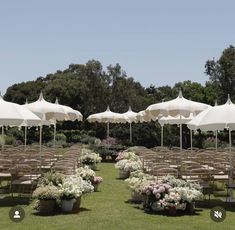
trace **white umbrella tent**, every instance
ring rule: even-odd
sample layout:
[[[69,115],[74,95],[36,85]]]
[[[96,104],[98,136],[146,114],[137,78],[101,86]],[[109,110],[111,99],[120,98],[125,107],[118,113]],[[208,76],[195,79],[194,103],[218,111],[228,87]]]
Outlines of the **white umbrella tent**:
[[[235,130],[235,106],[231,101],[229,95],[227,101],[224,105],[220,105],[212,107],[204,111],[198,115],[191,121],[187,125],[189,129],[194,129],[192,130],[200,129],[203,131],[215,131],[227,129],[229,130],[229,147],[231,152],[232,143],[231,140],[231,131]]]
[[[122,114],[128,118],[127,122],[129,123],[130,135],[130,143],[132,143],[132,124],[133,122],[137,122],[137,113],[132,111],[131,107],[129,105],[129,108],[127,112]]]
[[[169,115],[166,117],[162,117],[157,121],[160,123],[161,127],[161,147],[163,147],[163,128],[165,124],[171,124],[171,125],[175,124],[180,125],[180,139],[182,139],[182,124],[186,124],[194,118],[193,114],[191,113],[189,117],[185,117],[180,115],[178,115],[174,117]],[[190,130],[190,135],[191,151],[192,149],[192,130]]]
[[[41,119],[37,116],[27,109],[15,103],[5,101],[0,94],[0,112],[1,110],[0,117],[0,125],[2,128],[2,140],[4,136],[4,126],[34,126],[38,125],[41,121]],[[2,143],[2,150],[3,152],[4,144],[4,143]]]
[[[42,92],[41,92],[38,100],[32,103],[27,104],[23,105],[23,106],[27,108],[39,117],[41,118],[42,122],[40,125],[40,155],[42,151],[42,127],[44,122],[47,122],[51,120],[64,120],[66,117],[67,116],[63,109],[59,107],[59,106],[52,103],[48,102],[45,100],[44,100]]]
[[[92,122],[105,123],[107,124],[107,138],[109,138],[109,124],[112,123],[125,123],[129,121],[128,117],[122,114],[118,113],[117,113],[110,111],[109,106],[108,106],[105,112],[104,112],[93,114],[87,117],[88,122]]]
[[[181,89],[177,98],[166,102],[163,102],[151,105],[146,109],[146,113],[153,119],[154,119],[160,115],[167,116],[169,115],[174,117],[179,115],[181,120],[182,116],[186,118],[190,116],[190,114],[194,114],[196,115],[198,114],[209,107],[211,107],[209,105],[202,103],[192,101],[184,98],[182,94],[182,93]],[[180,139],[180,148],[182,151],[182,139]],[[182,124],[180,124],[181,133],[182,131]]]

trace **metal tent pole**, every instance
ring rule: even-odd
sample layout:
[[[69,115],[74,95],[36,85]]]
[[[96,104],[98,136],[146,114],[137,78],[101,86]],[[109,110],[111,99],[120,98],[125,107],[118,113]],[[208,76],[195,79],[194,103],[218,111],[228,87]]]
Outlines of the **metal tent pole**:
[[[56,121],[55,120],[54,127],[54,137],[53,142],[54,148],[56,145],[56,127],[57,129],[56,125]]]
[[[130,121],[130,143],[132,143],[132,123]]]
[[[26,152],[27,140],[27,126],[25,126],[25,130],[24,143],[24,152]]]
[[[1,150],[2,154],[4,150],[4,141],[5,143],[4,134],[4,126],[2,126],[2,137]]]
[[[192,153],[193,142],[192,137],[193,139],[193,132],[190,128],[190,149]]]
[[[216,153],[218,149],[218,130],[216,130],[215,135],[216,140],[215,145],[216,143],[215,149],[216,147]]]

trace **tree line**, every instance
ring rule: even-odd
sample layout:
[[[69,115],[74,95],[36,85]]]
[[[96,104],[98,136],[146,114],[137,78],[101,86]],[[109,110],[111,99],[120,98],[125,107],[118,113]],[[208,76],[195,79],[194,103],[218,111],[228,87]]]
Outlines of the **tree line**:
[[[235,100],[235,48],[231,45],[223,51],[218,61],[214,59],[208,60],[205,64],[205,85],[195,82],[187,81],[175,83],[173,87],[167,85],[163,86],[150,85],[149,87],[144,87],[130,76],[121,68],[120,64],[109,65],[105,70],[99,60],[90,60],[85,64],[70,64],[68,68],[64,70],[58,70],[54,73],[47,74],[45,77],[39,77],[35,80],[14,84],[7,89],[4,99],[15,103],[24,104],[26,100],[30,102],[37,100],[42,89],[46,101],[54,102],[58,98],[60,103],[71,107],[81,112],[85,118],[89,115],[95,113],[105,111],[108,104],[112,111],[123,113],[127,111],[129,104],[135,112],[146,109],[151,104],[172,99],[177,97],[180,87],[183,92],[183,96],[188,99],[209,104],[214,105],[216,99],[219,105],[225,102],[228,94]],[[140,145],[150,146],[160,145],[160,127],[157,122],[149,122],[151,123],[133,124],[133,144]],[[62,131],[74,130],[78,129],[102,139],[105,138],[106,131],[104,124],[89,124],[84,118],[84,122],[59,122],[58,129]],[[179,144],[179,132],[177,126],[167,126],[165,129],[165,137],[164,144],[178,146]],[[111,127],[111,135],[119,139],[124,143],[128,141],[129,129],[129,125],[119,125],[113,124]],[[201,147],[203,140],[207,135],[200,133],[196,136],[194,145]],[[184,126],[184,138],[183,143],[184,147],[189,147],[190,143],[189,138],[189,131]],[[221,139],[227,138],[221,134]]]

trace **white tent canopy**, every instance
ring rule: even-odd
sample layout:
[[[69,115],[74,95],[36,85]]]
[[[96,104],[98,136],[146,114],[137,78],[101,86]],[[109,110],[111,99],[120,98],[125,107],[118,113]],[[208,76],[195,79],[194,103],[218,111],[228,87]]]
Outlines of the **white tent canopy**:
[[[41,119],[37,116],[27,109],[15,103],[4,101],[1,95],[0,97],[0,126],[9,126],[7,125],[14,126],[21,126],[26,125],[30,126],[37,125],[40,123]]]
[[[228,98],[227,102],[223,105],[215,106],[208,109],[204,111],[198,115],[192,120],[188,123],[187,127],[194,130],[199,129],[203,131],[215,131],[220,130],[229,129],[229,141],[230,151],[231,149],[231,131],[235,129],[235,106],[231,101],[229,95]]]
[[[109,123],[127,123],[129,121],[128,117],[122,114],[118,113],[117,113],[110,111],[109,106],[108,106],[105,112],[98,113],[88,116],[87,120],[90,122],[106,123],[107,125],[107,138],[109,138]]]
[[[189,117],[183,117],[185,116],[178,115],[174,117],[169,115],[170,116],[165,117],[161,117],[158,121],[162,127],[163,126],[166,124],[186,124],[194,118],[193,114],[191,113]]]
[[[64,110],[57,105],[54,104],[46,101],[47,100],[44,100],[42,92],[41,92],[38,100],[32,103],[30,103],[23,105],[23,106],[27,108],[35,114],[42,119],[42,123],[40,125],[40,152],[41,154],[42,142],[42,127],[43,123],[48,121],[55,120],[62,120],[66,119],[67,114],[64,111]]]
[[[34,126],[38,125],[41,121],[41,119],[33,113],[27,109],[15,103],[5,101],[0,94],[0,126],[2,126],[2,138],[3,140],[4,132],[4,126]],[[4,143],[2,143],[2,152],[4,148]]]
[[[75,120],[82,121],[83,117],[81,113],[78,111],[71,108],[71,107],[59,104],[58,99],[56,99],[55,103],[58,107],[62,109],[63,111],[67,116],[66,115],[66,120],[75,121]]]
[[[163,126],[166,124],[171,124],[171,125],[175,124],[180,125],[180,139],[182,143],[182,124],[186,124],[191,121],[194,117],[192,113],[191,112],[189,117],[185,117],[180,115],[178,115],[174,117],[169,115],[170,116],[165,117],[161,117],[158,121],[160,123],[161,127],[161,145],[163,148]],[[192,131],[190,130],[191,149],[192,151]]]
[[[52,120],[50,119],[62,120],[66,119],[67,114],[64,111],[61,107],[55,104],[48,102],[45,100],[44,100],[42,92],[41,92],[38,100],[32,103],[25,104],[24,106],[27,108],[43,120]]]
[[[166,102],[163,102],[151,105],[146,109],[146,114],[147,112],[148,116],[154,119],[160,115],[167,116],[169,115],[174,117],[178,115],[183,116],[186,118],[190,116],[190,114],[192,114],[196,115],[203,111],[204,110],[210,107],[210,106],[206,104],[188,100],[183,97],[181,89],[177,98]],[[182,139],[180,139],[180,148],[182,151]],[[180,128],[182,129],[182,124],[180,124]]]
[[[148,115],[145,110],[141,110],[143,111],[138,112],[136,117],[138,122],[142,123],[145,122],[150,122],[151,121],[151,117],[149,116]]]
[[[185,117],[189,117],[191,113],[195,114],[196,115],[200,113],[202,111],[206,109],[211,106],[206,104],[193,101],[184,98],[182,94],[182,92],[180,89],[178,97],[172,100],[151,105],[146,109],[146,113],[148,113],[153,118],[158,116],[161,114],[164,116],[169,116],[167,115],[174,116],[181,115]]]
[[[132,144],[132,124],[133,122],[137,122],[137,113],[132,111],[131,106],[129,106],[129,108],[127,112],[126,112],[122,114],[128,118],[127,122],[129,123],[130,129],[130,141]]]

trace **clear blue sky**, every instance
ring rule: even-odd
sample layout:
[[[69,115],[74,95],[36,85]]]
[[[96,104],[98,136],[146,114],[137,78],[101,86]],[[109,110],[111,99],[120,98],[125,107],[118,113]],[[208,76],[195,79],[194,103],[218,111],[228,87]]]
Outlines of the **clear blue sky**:
[[[170,0],[115,0],[84,1],[76,0],[42,0],[38,1],[26,0],[17,1],[17,0],[0,1],[0,88],[4,93],[8,86],[23,81],[33,80],[40,76],[52,73],[59,69],[65,69],[70,63],[85,63],[90,59],[100,60],[104,67],[110,64],[120,63],[124,70],[145,86],[152,84],[159,86],[168,84],[173,86],[177,81],[190,80],[204,84],[207,79],[204,73],[204,65],[207,59],[218,58],[223,50],[231,44],[235,45],[235,12],[235,1],[231,0],[218,1],[210,0]]]

